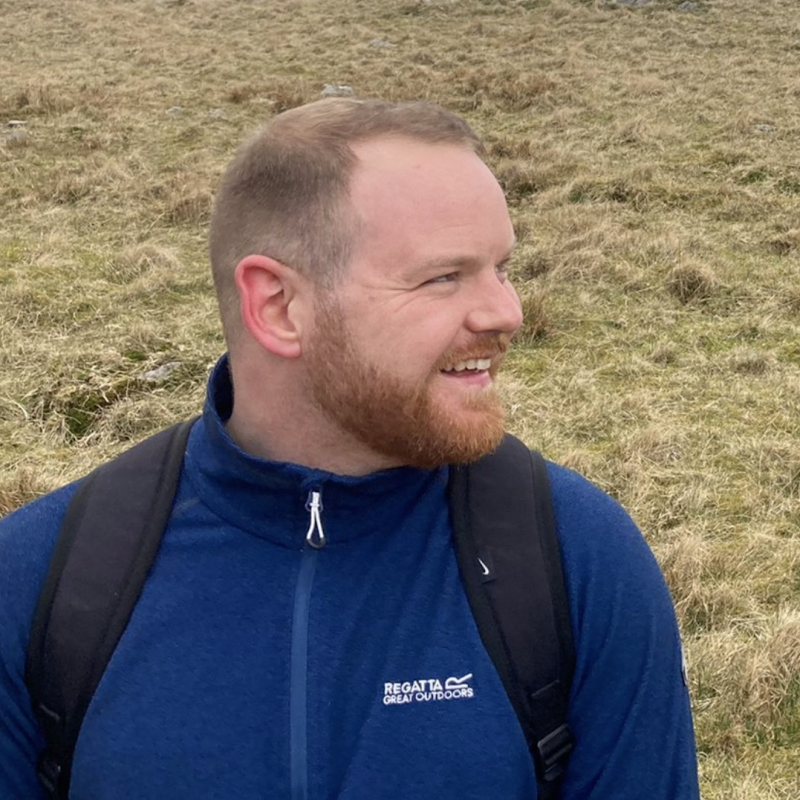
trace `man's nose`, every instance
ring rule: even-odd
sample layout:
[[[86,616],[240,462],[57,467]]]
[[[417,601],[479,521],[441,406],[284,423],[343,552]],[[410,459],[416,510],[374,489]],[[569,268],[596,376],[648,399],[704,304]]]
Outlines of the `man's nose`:
[[[502,280],[495,274],[475,287],[476,295],[475,304],[467,319],[467,327],[473,332],[477,333],[491,331],[513,335],[521,325],[523,319],[521,302],[516,291],[508,280]]]

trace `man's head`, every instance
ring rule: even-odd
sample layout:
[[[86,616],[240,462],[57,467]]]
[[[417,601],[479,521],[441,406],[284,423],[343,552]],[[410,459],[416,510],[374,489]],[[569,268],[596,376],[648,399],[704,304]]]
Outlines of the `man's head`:
[[[282,457],[326,467],[327,461],[316,455],[326,448],[333,454],[350,453],[354,470],[400,465],[427,467],[473,460],[497,445],[503,432],[503,412],[492,381],[509,341],[521,320],[519,300],[504,273],[515,239],[501,187],[478,156],[478,141],[465,124],[444,110],[422,104],[394,105],[369,101],[335,101],[296,110],[302,125],[290,119],[292,136],[275,121],[267,137],[271,147],[288,153],[301,167],[290,171],[305,185],[288,187],[288,172],[278,181],[273,173],[290,161],[271,158],[269,169],[244,171],[242,164],[263,148],[259,136],[244,148],[224,182],[212,232],[212,256],[225,317],[224,281],[234,282],[228,315],[241,314],[238,332],[228,323],[236,388],[235,418],[241,401],[270,410],[261,417],[294,425]],[[248,208],[240,183],[258,199],[256,213]],[[231,337],[240,336],[249,357],[240,360]],[[282,204],[277,226],[263,209]],[[278,186],[305,199],[271,197]],[[260,374],[239,362],[264,362]],[[279,145],[272,141],[276,129],[288,138]],[[227,210],[233,198],[240,211]],[[240,436],[244,426],[231,419]],[[354,125],[355,108],[362,124]],[[246,232],[240,243],[235,230]]]
[[[226,171],[216,197],[210,232],[210,256],[223,326],[230,347],[239,329],[239,297],[234,281],[234,270],[243,257],[253,254],[269,256],[329,289],[346,270],[358,231],[358,215],[349,203],[350,181],[358,163],[352,148],[355,143],[385,136],[398,136],[432,144],[448,144],[481,152],[481,141],[463,120],[438,106],[424,102],[392,103],[375,99],[330,98],[295,108],[277,116],[245,142]]]

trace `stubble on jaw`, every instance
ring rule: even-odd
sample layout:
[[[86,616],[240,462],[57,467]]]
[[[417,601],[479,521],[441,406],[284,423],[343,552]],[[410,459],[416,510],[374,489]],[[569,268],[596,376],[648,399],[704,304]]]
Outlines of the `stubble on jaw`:
[[[426,381],[417,385],[410,385],[361,359],[355,349],[342,311],[332,297],[316,300],[316,330],[306,352],[308,389],[316,405],[335,425],[374,451],[402,465],[425,469],[433,469],[449,464],[469,463],[497,448],[504,434],[505,415],[501,400],[493,386],[478,390],[463,399],[454,416],[435,401],[432,390],[433,381],[439,378],[439,370],[456,362],[496,354],[490,372],[493,378],[511,339],[507,334],[483,333],[469,346],[443,355]]]

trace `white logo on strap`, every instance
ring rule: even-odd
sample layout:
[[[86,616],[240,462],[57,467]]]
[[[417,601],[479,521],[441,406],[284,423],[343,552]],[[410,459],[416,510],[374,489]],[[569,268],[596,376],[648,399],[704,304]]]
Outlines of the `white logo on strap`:
[[[474,675],[470,673],[460,677],[448,677],[444,681],[434,678],[420,679],[412,681],[398,682],[385,682],[384,687],[383,704],[387,705],[468,699],[474,697],[474,690],[470,683]]]

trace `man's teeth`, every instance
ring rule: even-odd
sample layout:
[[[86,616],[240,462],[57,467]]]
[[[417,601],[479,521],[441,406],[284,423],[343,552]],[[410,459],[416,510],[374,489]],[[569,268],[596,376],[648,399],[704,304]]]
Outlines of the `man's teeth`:
[[[461,372],[465,370],[476,370],[481,371],[488,370],[491,365],[491,359],[469,359],[444,368],[443,372]]]

